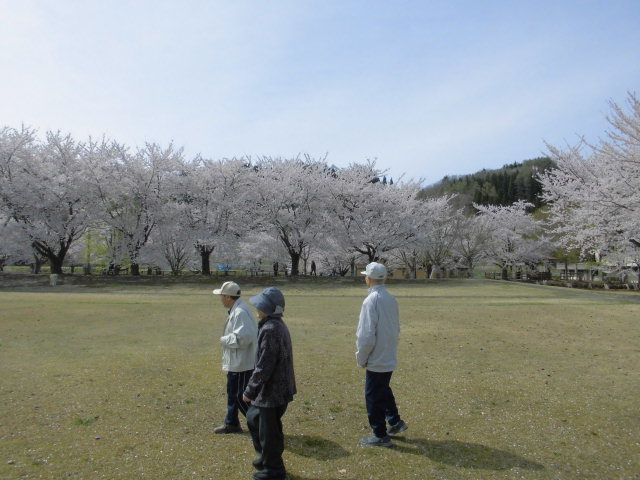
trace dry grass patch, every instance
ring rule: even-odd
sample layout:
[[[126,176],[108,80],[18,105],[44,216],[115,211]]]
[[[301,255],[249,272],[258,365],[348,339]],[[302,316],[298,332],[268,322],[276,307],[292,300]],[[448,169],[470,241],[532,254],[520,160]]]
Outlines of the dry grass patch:
[[[401,413],[411,428],[390,449],[362,449],[356,443],[369,432],[363,398],[363,372],[354,365],[354,335],[360,304],[367,292],[363,285],[281,285],[287,301],[286,318],[292,332],[299,393],[284,418],[287,447],[285,458],[292,480],[312,480],[400,478],[475,479],[638,479],[639,430],[640,305],[636,298],[498,282],[472,281],[389,285],[401,303],[400,367],[391,380]],[[0,478],[215,479],[250,479],[253,454],[248,435],[213,436],[212,429],[223,420],[225,409],[224,378],[216,342],[226,313],[207,285],[95,289],[72,287],[41,292],[0,292],[0,362],[3,371],[0,386]],[[256,293],[263,287],[247,286],[246,295]]]

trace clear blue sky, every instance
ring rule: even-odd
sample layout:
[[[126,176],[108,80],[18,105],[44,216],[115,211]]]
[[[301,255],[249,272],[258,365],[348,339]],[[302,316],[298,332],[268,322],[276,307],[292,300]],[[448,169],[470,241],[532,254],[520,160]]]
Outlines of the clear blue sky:
[[[595,143],[607,131],[608,100],[625,103],[628,90],[640,94],[640,0],[471,1],[301,0],[205,0],[193,1],[129,0],[0,0],[0,125],[18,127],[23,123],[38,129],[68,132],[79,138],[107,136],[134,147],[148,141],[184,146],[187,157],[198,153],[213,159],[245,155],[294,157],[304,153],[316,158],[328,154],[327,161],[339,166],[373,159],[393,177],[420,178],[430,184],[449,174],[465,174],[543,155],[546,141],[554,145],[575,144],[580,134]]]

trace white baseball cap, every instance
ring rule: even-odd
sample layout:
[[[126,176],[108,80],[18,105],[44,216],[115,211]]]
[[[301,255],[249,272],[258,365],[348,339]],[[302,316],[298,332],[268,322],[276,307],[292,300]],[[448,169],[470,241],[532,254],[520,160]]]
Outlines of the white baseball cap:
[[[375,262],[370,262],[366,267],[365,271],[361,272],[361,274],[365,275],[371,278],[376,280],[383,279],[387,277],[387,271],[386,267],[382,264]]]
[[[241,290],[238,284],[232,281],[227,281],[218,289],[214,289],[212,293],[217,295],[240,296]]]

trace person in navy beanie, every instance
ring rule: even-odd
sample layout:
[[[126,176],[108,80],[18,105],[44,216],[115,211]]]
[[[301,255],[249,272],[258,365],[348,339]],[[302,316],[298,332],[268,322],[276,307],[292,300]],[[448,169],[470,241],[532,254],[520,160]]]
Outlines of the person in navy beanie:
[[[254,467],[259,470],[252,476],[257,480],[285,480],[286,471],[282,457],[284,449],[284,437],[281,419],[296,392],[291,338],[288,328],[283,319],[285,300],[280,290],[275,287],[268,287],[258,295],[250,298],[249,302],[256,308],[259,319],[258,328],[258,348],[255,368],[244,392],[244,400],[251,403],[246,417],[255,450],[259,457],[253,461]]]

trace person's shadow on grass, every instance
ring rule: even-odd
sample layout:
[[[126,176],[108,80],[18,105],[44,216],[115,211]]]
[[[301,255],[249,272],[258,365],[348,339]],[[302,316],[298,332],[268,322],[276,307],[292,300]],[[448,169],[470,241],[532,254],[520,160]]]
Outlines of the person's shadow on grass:
[[[393,450],[404,453],[424,456],[436,462],[462,468],[492,470],[508,470],[514,468],[530,470],[543,470],[544,466],[508,452],[487,447],[483,445],[456,441],[443,441],[420,439],[409,439],[402,437],[393,437],[394,443]],[[305,435],[286,435],[286,449],[298,455],[319,460],[331,460],[350,456],[349,452],[335,442],[321,437]],[[288,472],[288,480],[308,480],[303,477]],[[340,476],[340,480],[353,480],[348,475]]]
[[[432,460],[441,463],[462,468],[492,470],[508,470],[514,468],[530,470],[543,470],[544,466],[508,452],[491,448],[480,444],[469,443],[457,441],[441,441],[421,439],[408,439],[401,437],[394,437],[394,448],[400,452],[426,456]]]
[[[320,437],[301,434],[299,435],[286,435],[286,449],[298,455],[305,457],[314,458],[318,460],[332,460],[342,458],[350,455],[345,449],[336,442]]]

